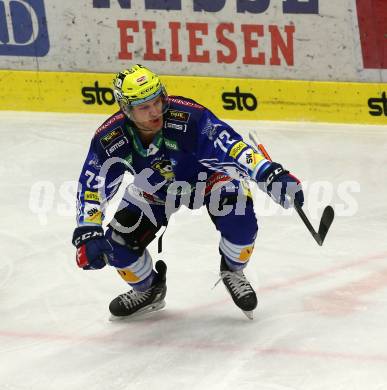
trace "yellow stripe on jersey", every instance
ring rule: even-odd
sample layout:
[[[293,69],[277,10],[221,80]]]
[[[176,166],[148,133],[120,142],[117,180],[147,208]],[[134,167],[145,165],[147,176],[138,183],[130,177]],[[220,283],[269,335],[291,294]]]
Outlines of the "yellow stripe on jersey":
[[[101,224],[102,224],[102,212],[100,211],[96,211],[90,215],[89,214],[85,214],[84,218],[84,222],[88,223]]]
[[[249,149],[244,150],[242,154],[240,156],[237,161],[242,165],[252,171],[254,171],[258,164],[265,159],[262,155],[258,153],[251,148],[247,148]]]
[[[235,159],[238,155],[247,145],[242,141],[238,141],[237,143],[233,145],[229,152],[229,155],[233,158]]]
[[[86,191],[85,192],[84,197],[85,201],[94,201],[98,202],[100,201],[100,197],[98,192]]]

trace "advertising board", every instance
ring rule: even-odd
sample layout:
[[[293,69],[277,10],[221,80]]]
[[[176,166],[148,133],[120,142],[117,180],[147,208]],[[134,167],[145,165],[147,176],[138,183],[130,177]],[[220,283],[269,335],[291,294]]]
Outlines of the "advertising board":
[[[387,91],[386,84],[376,83],[355,83],[282,80],[262,80],[209,77],[198,77],[161,75],[169,95],[183,95],[191,98],[208,107],[218,116],[225,119],[308,121],[380,124],[387,124]],[[114,113],[118,108],[113,98],[112,85],[113,74],[99,73],[12,71],[0,71],[0,106],[6,110],[45,111],[93,113]]]
[[[0,69],[55,71],[68,71],[98,73],[114,73],[133,63],[141,63],[161,74],[174,75],[289,80],[369,82],[387,82],[387,6],[385,0],[342,0],[338,2],[329,0],[147,0],[141,1],[119,0],[67,0],[63,2],[43,0],[0,0]]]

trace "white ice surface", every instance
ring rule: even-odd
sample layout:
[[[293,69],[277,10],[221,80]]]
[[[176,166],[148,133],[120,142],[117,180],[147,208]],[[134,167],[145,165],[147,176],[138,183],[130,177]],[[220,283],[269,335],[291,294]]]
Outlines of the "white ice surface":
[[[272,156],[304,181],[307,204],[306,211],[316,227],[323,205],[331,202],[338,214],[322,248],[316,244],[296,214],[286,215],[272,205],[262,193],[255,193],[260,230],[253,255],[246,273],[258,292],[259,302],[254,321],[250,321],[235,307],[221,284],[212,289],[218,277],[218,235],[206,213],[181,210],[174,216],[164,237],[164,258],[168,265],[168,290],[166,310],[128,322],[109,322],[108,306],[110,300],[127,288],[112,268],[87,272],[76,268],[74,248],[70,244],[74,221],[73,191],[93,132],[105,117],[99,116],[3,112],[0,116],[0,248],[0,390],[110,390],[149,389],[328,390],[385,390],[387,384],[387,127],[231,122],[238,130],[256,128]],[[151,248],[154,258],[158,257],[153,243]]]

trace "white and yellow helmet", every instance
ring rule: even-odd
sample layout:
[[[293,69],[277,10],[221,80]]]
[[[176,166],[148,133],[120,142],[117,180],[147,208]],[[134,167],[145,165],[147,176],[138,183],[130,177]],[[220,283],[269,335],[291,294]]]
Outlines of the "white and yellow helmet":
[[[155,98],[160,95],[163,99],[164,113],[167,108],[167,94],[165,88],[161,82],[159,76],[144,66],[137,64],[130,68],[118,73],[113,80],[113,91],[116,100],[123,112],[130,118],[131,108],[137,105],[142,104]]]

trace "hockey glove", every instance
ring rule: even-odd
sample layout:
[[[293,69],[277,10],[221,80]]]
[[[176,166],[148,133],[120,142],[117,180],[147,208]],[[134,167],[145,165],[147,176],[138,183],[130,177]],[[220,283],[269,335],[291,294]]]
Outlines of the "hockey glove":
[[[293,207],[295,202],[301,207],[304,203],[304,196],[300,181],[283,168],[280,164],[273,162],[267,170],[263,173],[259,187],[268,193],[272,199],[286,209]]]
[[[104,255],[108,256],[114,251],[111,245],[105,237],[102,227],[81,226],[74,230],[72,242],[77,249],[76,257],[76,261],[79,267],[85,270],[94,270],[103,268],[107,263],[105,260]]]

